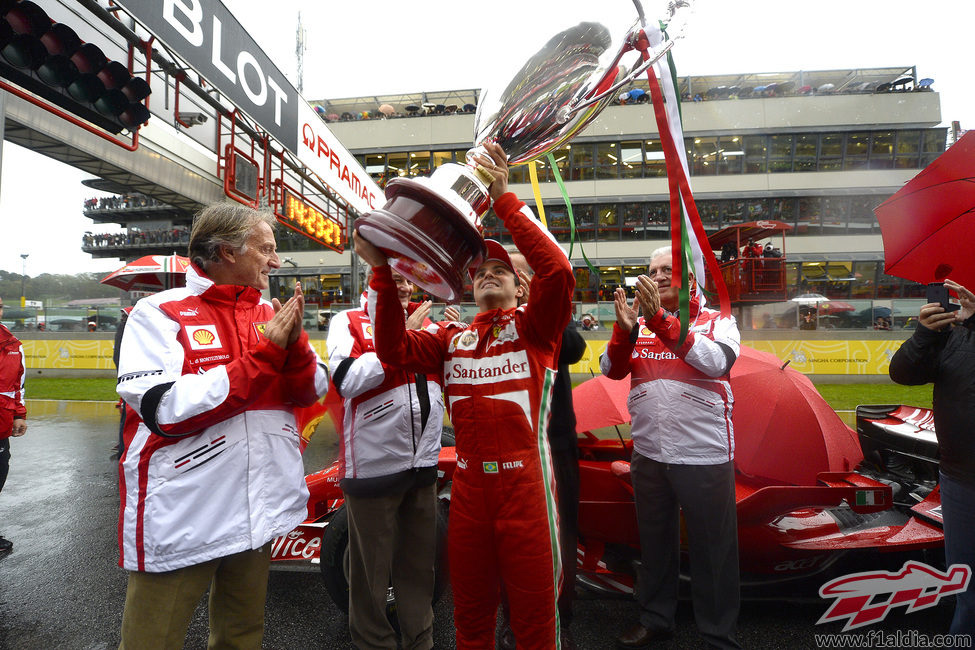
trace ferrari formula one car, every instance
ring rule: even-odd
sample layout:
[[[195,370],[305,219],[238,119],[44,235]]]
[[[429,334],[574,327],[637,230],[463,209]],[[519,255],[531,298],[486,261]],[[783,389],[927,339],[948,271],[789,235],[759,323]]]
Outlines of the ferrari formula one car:
[[[897,568],[910,557],[943,567],[943,536],[937,480],[937,447],[930,410],[901,406],[859,406],[856,433],[843,423],[805,377],[771,355],[745,348],[732,372],[736,445],[735,453],[740,565],[744,597],[815,597],[817,588],[829,578],[856,568]],[[611,435],[615,426],[626,424],[628,384],[597,376],[574,389],[577,411],[580,457],[580,493],[577,585],[603,595],[632,593],[639,552],[637,525],[628,468],[633,444],[625,435]],[[320,567],[328,591],[340,609],[347,609],[347,522],[336,463],[306,477],[310,495],[307,521],[272,544],[272,567]],[[446,535],[451,479],[457,462],[452,437],[446,433],[439,461],[440,500],[437,597],[446,584]]]

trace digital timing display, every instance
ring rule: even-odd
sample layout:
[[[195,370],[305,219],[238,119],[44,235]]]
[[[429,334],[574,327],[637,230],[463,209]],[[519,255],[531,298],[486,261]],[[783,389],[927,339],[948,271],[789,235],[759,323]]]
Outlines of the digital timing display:
[[[313,207],[286,189],[284,193],[283,214],[279,216],[279,221],[297,231],[334,250],[341,252],[344,248],[345,242],[340,222]]]

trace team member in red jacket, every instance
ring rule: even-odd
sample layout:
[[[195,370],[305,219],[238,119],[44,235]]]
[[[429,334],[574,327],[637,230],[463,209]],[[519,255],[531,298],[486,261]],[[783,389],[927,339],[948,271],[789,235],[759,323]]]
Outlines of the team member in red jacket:
[[[701,306],[698,297],[691,298],[689,331],[683,344],[679,341],[678,288],[671,284],[672,256],[670,246],[652,252],[648,276],[639,276],[633,306],[628,305],[623,289],[617,288],[615,298],[617,321],[599,367],[609,378],[622,379],[630,374],[631,390],[627,404],[632,418],[633,455],[631,469],[641,548],[641,566],[638,573],[640,621],[616,640],[619,648],[643,648],[672,634],[677,601],[679,566],[680,513],[684,515],[690,548],[692,598],[697,626],[710,647],[739,648],[734,635],[739,605],[737,530],[733,457],[732,396],[729,374],[740,350],[740,335],[734,318]],[[645,314],[637,319],[637,304]]]
[[[25,358],[21,342],[11,334],[7,328],[0,323],[0,490],[2,490],[8,474],[10,454],[10,438],[24,435],[27,428],[24,395],[25,369]],[[0,553],[9,552],[12,548],[12,542],[0,536]],[[3,311],[3,302],[0,298],[0,317]]]
[[[342,311],[331,319],[327,341],[329,364],[335,389],[344,399],[344,416],[339,454],[341,482],[349,523],[349,626],[353,644],[361,648],[394,648],[398,637],[387,619],[387,594],[390,582],[396,594],[398,620],[404,648],[426,649],[432,647],[432,601],[435,585],[437,510],[437,466],[443,422],[443,409],[439,373],[430,376],[388,366],[379,360],[374,349],[374,291],[371,305],[363,293],[360,309]],[[409,329],[429,325],[430,302],[409,302],[415,287],[406,278],[393,274],[405,320]]]
[[[187,271],[186,286],[141,299],[130,314],[123,334],[119,366],[118,391],[127,404],[124,448],[120,461],[120,564],[130,571],[123,622],[121,648],[177,648],[183,646],[187,625],[203,593],[210,588],[210,647],[261,648],[271,539],[291,530],[305,518],[308,495],[299,448],[300,436],[293,409],[310,404],[327,390],[327,369],[314,352],[302,327],[303,299],[299,286],[286,305],[261,299],[271,270],[279,266],[271,215],[226,202],[208,207],[194,219],[189,248],[192,267]]]
[[[574,278],[566,254],[520,201],[507,191],[507,159],[499,146],[491,143],[479,163],[497,178],[489,187],[495,210],[535,272],[528,303],[519,307],[520,285],[507,253],[499,243],[488,241],[488,258],[472,273],[474,297],[481,311],[469,327],[459,323],[440,323],[437,331],[406,331],[386,255],[357,236],[356,251],[374,270],[373,287],[378,293],[375,344],[380,360],[420,372],[443,371],[446,402],[456,433],[457,469],[453,478],[448,546],[458,648],[495,648],[494,634],[502,579],[511,605],[511,624],[520,647],[550,650],[559,644],[556,599],[559,574],[558,531],[554,497],[554,480],[545,428],[549,418],[551,388],[561,335],[570,317]]]

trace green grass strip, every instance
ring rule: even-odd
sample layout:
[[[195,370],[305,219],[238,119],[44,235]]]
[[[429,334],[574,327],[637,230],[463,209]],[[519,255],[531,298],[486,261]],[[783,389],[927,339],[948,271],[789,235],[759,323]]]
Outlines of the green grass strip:
[[[115,390],[117,380],[113,377],[83,378],[51,377],[40,377],[28,376],[25,387],[27,399],[82,400],[109,401],[118,401],[118,396]]]
[[[816,387],[834,410],[853,410],[859,404],[902,404],[930,408],[932,404],[932,386],[902,386],[891,383],[852,383],[848,384],[817,384]],[[116,382],[115,378],[86,378],[34,377],[28,376],[26,387],[28,399],[82,400],[115,401],[119,398],[115,391]]]

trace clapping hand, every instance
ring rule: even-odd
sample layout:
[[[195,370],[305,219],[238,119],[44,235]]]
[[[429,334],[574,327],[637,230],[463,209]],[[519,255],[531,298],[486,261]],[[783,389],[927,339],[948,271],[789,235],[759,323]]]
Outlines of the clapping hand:
[[[277,298],[272,299],[272,305],[275,311],[275,316],[265,326],[264,335],[273,343],[284,349],[297,341],[302,330],[302,321],[304,313],[304,299],[300,282],[296,282],[294,293],[283,306]]]
[[[520,298],[520,304],[528,303],[530,291],[530,286],[532,278],[525,272],[520,270],[516,272],[519,278],[520,286],[522,290],[522,294]]]
[[[406,329],[421,329],[431,310],[432,305],[432,301],[428,300],[419,305],[413,313],[409,315],[406,321]]]
[[[615,310],[619,327],[627,332],[631,332],[637,323],[639,303],[639,298],[634,298],[632,306],[628,304],[625,291],[622,287],[617,287],[614,293]]]
[[[659,310],[661,305],[659,291],[656,283],[646,275],[639,275],[635,286],[636,292],[636,298],[639,302],[645,319],[650,320]]]
[[[457,322],[461,322],[461,315],[459,309],[455,306],[449,305],[444,308],[444,319],[450,321]]]

